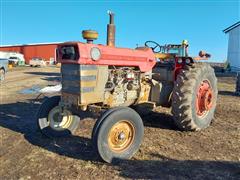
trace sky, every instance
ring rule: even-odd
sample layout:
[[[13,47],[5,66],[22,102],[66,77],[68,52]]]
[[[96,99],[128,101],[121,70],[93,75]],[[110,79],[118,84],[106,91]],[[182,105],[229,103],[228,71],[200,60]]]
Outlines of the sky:
[[[0,21],[0,34],[0,45],[52,42],[75,41],[79,41],[86,42],[82,38],[81,34],[82,30],[90,29],[98,31],[100,37],[94,43],[101,44],[106,44],[106,26],[109,20],[107,13],[108,9],[115,13],[116,34],[116,46],[134,48],[143,45],[146,40],[153,40],[161,44],[176,44],[181,43],[185,38],[189,43],[189,53],[193,56],[197,56],[200,50],[204,50],[212,54],[211,61],[225,62],[227,55],[227,51],[228,35],[224,34],[223,30],[233,24],[240,20],[240,0],[185,0],[181,1],[175,0],[144,0],[140,1],[126,0],[96,1],[66,0],[0,0]]]

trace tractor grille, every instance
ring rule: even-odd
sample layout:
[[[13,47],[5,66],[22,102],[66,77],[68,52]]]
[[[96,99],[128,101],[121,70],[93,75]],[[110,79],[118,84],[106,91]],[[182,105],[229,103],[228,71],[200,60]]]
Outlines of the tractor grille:
[[[107,79],[104,75],[103,70],[107,72],[107,67],[104,68],[100,66],[92,65],[70,64],[62,64],[61,68],[62,78],[62,93],[63,101],[69,104],[80,105],[84,105],[92,103],[101,102],[103,98],[103,93],[105,85],[101,80],[102,76]]]
[[[98,66],[92,65],[66,64],[62,64],[61,72],[62,74],[62,92],[67,93],[75,94],[91,92],[95,90],[94,89],[96,85],[96,79],[97,73],[96,75],[97,67]]]

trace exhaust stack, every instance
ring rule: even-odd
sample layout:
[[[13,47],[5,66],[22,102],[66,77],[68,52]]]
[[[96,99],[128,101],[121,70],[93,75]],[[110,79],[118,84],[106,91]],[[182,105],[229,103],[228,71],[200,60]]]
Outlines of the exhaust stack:
[[[114,21],[114,13],[110,11],[108,11],[109,17],[109,24],[107,26],[107,46],[111,46],[114,47],[115,45],[115,30],[116,32]]]

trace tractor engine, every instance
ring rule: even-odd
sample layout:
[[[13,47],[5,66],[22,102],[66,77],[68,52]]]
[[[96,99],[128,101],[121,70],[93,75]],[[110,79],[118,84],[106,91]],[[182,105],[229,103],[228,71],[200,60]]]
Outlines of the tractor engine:
[[[128,67],[123,67],[117,68],[113,66],[107,71],[109,71],[108,76],[108,80],[105,86],[105,98],[104,104],[105,104],[111,107],[117,106],[121,105],[128,106],[132,104],[138,99],[138,95],[139,95],[141,87],[140,76],[141,76],[140,71],[134,70],[134,68]]]
[[[65,106],[72,107],[72,106],[81,108],[82,110],[86,110],[87,106],[95,104],[99,107],[106,108],[118,106],[128,106],[136,103],[140,103],[147,102],[150,96],[151,82],[151,71],[146,72],[142,72],[135,67],[125,67],[107,66],[103,65],[99,66],[93,65],[71,64],[62,64],[61,70],[62,74],[62,102]]]

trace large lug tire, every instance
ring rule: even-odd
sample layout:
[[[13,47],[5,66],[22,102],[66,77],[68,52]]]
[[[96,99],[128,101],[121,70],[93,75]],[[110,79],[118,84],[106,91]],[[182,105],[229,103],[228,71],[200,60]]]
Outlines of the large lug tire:
[[[176,124],[181,130],[190,131],[198,131],[207,128],[210,124],[214,117],[214,113],[215,111],[218,91],[217,88],[217,79],[214,72],[213,68],[209,65],[204,63],[197,63],[192,66],[187,66],[183,69],[182,69],[178,75],[174,85],[172,99],[172,112],[174,120]]]
[[[74,133],[78,127],[80,120],[79,116],[73,115],[72,115],[70,111],[66,110],[64,110],[64,115],[60,117],[59,113],[61,112],[61,108],[59,106],[60,96],[54,96],[45,100],[40,107],[37,114],[37,120],[38,126],[41,132],[49,138],[64,137],[71,135],[74,135]]]
[[[103,116],[96,122],[92,138],[94,146],[96,149],[99,156],[106,162],[110,163],[118,159],[128,159],[132,157],[136,152],[139,148],[141,144],[144,132],[143,122],[141,118],[133,109],[126,107],[122,107],[111,109],[103,114]]]
[[[0,69],[0,82],[4,81],[5,77],[5,73],[4,69]]]

